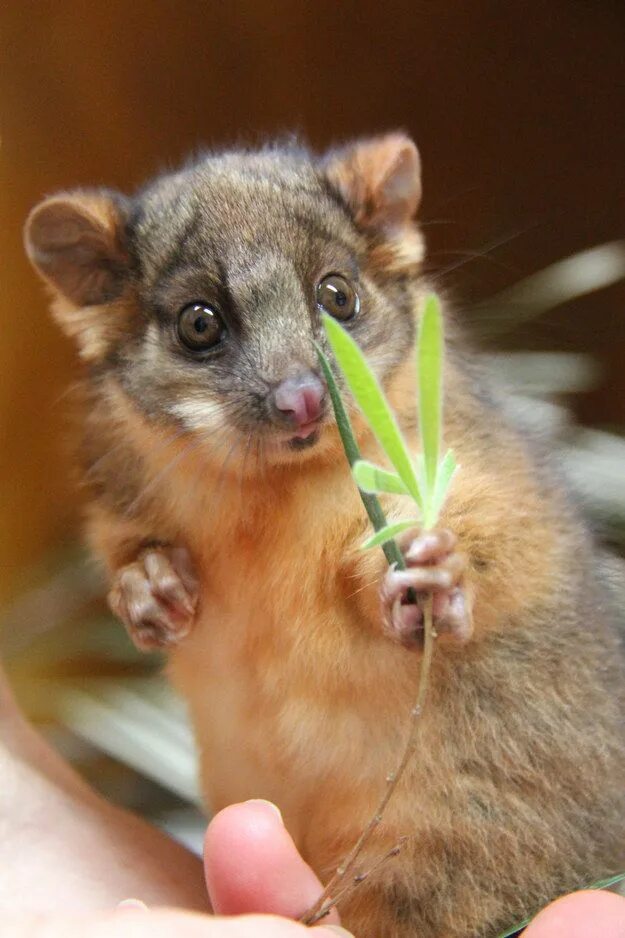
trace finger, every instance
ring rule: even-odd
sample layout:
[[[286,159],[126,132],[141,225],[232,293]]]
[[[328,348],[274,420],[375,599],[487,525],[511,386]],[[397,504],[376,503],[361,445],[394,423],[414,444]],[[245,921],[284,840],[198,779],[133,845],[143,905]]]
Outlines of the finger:
[[[254,912],[271,913],[297,919],[315,902],[323,888],[313,871],[300,856],[292,839],[285,828],[277,808],[267,802],[250,801],[230,806],[219,813],[209,825],[205,840],[205,868],[208,891],[216,913],[230,915]],[[323,925],[339,922],[338,915],[334,910],[324,921]]]
[[[135,911],[121,911],[110,914],[82,916],[75,916],[52,913],[31,915],[3,916],[2,925],[2,938],[306,938],[309,930],[294,922],[272,916],[248,916],[224,919],[166,909],[143,912]],[[335,933],[320,927],[314,935],[331,937]]]
[[[439,562],[441,558],[450,553],[457,544],[457,536],[447,528],[436,531],[431,531],[413,539],[407,545],[405,557],[408,564],[425,564],[433,562]]]
[[[615,894],[602,891],[582,891],[564,897],[551,904],[536,917],[523,933],[523,938],[625,938],[625,899]]]

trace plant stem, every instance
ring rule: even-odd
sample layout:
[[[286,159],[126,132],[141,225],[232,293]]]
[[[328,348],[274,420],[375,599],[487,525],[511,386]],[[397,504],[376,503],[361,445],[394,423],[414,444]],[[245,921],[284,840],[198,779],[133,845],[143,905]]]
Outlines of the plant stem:
[[[340,888],[345,877],[353,868],[355,863],[383,818],[384,812],[404,773],[407,766],[417,746],[419,725],[418,720],[423,708],[428,690],[435,635],[432,611],[432,595],[428,594],[424,599],[422,605],[424,625],[424,643],[416,702],[411,711],[411,719],[409,733],[401,759],[395,771],[388,776],[386,789],[371,819],[347,856],[324,889],[318,900],[302,918],[302,922],[307,925],[312,925],[327,915],[340,899],[351,893],[358,883],[352,883],[349,887]]]
[[[356,875],[350,882],[341,886],[333,897],[327,900],[321,908],[315,921],[319,921],[323,918],[349,894],[355,890],[364,882],[365,882],[388,862],[399,854],[407,838],[403,837],[397,844],[379,859],[364,873]]]
[[[351,422],[343,404],[333,372],[327,357],[321,348],[317,345],[316,349],[319,360],[328,388],[334,411],[338,429],[349,464],[352,466],[362,457],[352,428]],[[364,493],[359,489],[360,496],[368,516],[375,531],[381,530],[387,523],[381,504],[375,495]],[[402,555],[395,541],[391,540],[381,545],[389,565],[395,565],[396,569],[405,570],[405,563]]]
[[[382,820],[384,812],[415,750],[418,736],[418,721],[427,693],[435,633],[432,621],[432,598],[429,593],[422,602],[424,625],[424,644],[417,698],[411,713],[410,728],[404,751],[396,770],[387,777],[386,789],[372,817],[353,847],[325,888],[317,901],[300,920],[305,924],[311,925],[325,917],[337,903],[348,895],[390,858],[399,854],[400,844],[394,847],[366,873],[356,877],[351,883],[342,885],[346,876],[353,868],[359,857]],[[349,464],[353,466],[361,456],[349,418],[342,401],[335,378],[328,360],[321,348],[317,345],[317,353],[328,387],[339,432]],[[372,524],[376,532],[386,525],[386,518],[377,497],[359,490],[362,501]],[[394,565],[398,569],[405,569],[404,559],[395,541],[390,541],[382,546],[389,565]]]

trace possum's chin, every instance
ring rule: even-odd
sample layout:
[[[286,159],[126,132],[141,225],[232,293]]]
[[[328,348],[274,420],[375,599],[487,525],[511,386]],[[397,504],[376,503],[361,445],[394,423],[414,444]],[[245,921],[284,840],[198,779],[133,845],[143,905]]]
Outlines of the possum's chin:
[[[267,464],[278,466],[293,465],[312,460],[316,461],[329,455],[330,425],[323,422],[314,425],[309,428],[301,428],[297,433],[288,434],[283,432],[270,436],[263,436],[263,453]],[[302,431],[307,429],[307,433]]]
[[[296,436],[287,441],[288,448],[296,452],[312,448],[314,446],[319,442],[320,434],[320,429],[315,429],[305,436]]]

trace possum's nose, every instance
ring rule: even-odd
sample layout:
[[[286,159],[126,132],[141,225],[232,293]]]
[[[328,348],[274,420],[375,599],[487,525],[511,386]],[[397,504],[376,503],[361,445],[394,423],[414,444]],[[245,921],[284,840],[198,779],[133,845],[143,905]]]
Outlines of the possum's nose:
[[[288,418],[291,425],[296,428],[300,428],[317,420],[323,413],[325,402],[325,386],[321,379],[312,372],[305,372],[283,380],[274,390],[272,396],[272,403],[279,414]]]

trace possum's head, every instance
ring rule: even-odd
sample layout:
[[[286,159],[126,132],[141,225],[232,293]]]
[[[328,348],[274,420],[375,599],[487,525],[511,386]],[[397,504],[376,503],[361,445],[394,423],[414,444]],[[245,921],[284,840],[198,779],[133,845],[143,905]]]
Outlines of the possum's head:
[[[160,177],[132,199],[106,191],[77,191],[50,196],[33,210],[25,227],[28,256],[54,292],[53,312],[102,386],[113,386],[148,424],[174,427],[180,432],[242,443],[260,439],[268,462],[283,462],[324,453],[332,417],[314,346],[323,343],[320,309],[341,320],[367,354],[384,385],[406,359],[413,344],[416,289],[423,248],[421,237],[413,221],[421,193],[419,158],[414,144],[400,133],[357,143],[318,160],[297,147],[211,154],[179,172]]]

